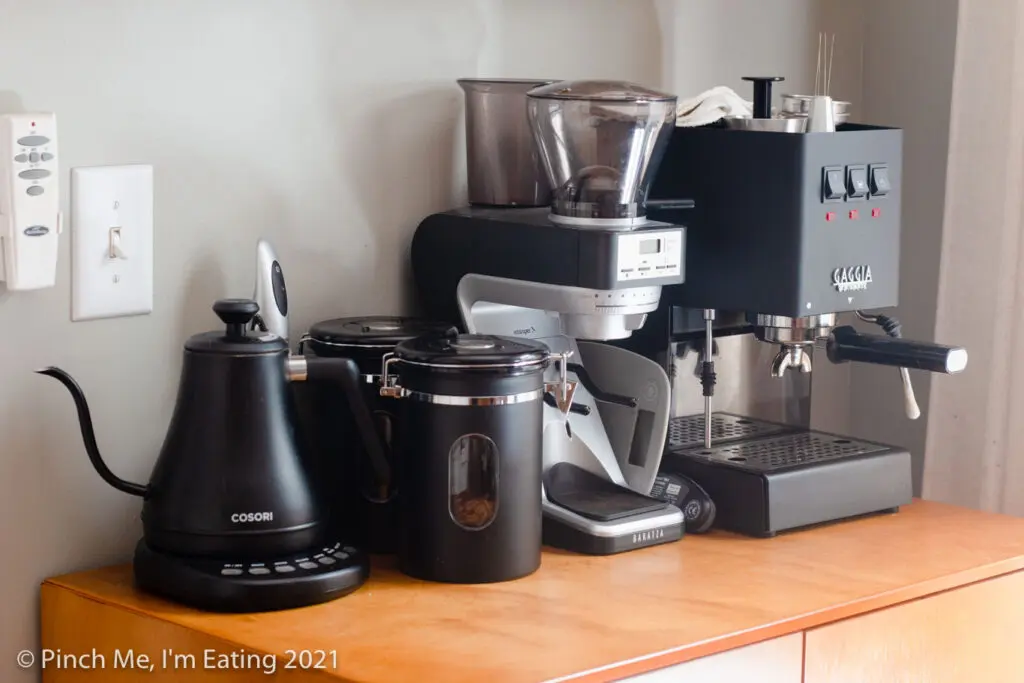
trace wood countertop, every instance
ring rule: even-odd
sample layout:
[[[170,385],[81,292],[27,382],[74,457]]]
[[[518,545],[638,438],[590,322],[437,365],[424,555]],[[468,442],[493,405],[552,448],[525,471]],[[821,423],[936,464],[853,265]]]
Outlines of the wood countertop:
[[[613,680],[805,629],[1024,568],[1024,519],[978,512],[920,500],[896,513],[811,529],[768,539],[752,539],[719,532],[609,557],[581,556],[546,548],[540,570],[530,577],[507,583],[472,586],[425,583],[399,574],[391,560],[375,559],[371,579],[358,592],[324,605],[282,612],[232,616],[197,612],[141,594],[132,588],[130,566],[113,567],[48,579],[43,586],[43,605],[58,589],[206,634],[236,649],[284,656],[288,649],[336,650],[338,669],[314,680],[364,682],[432,680],[510,683],[564,680]]]

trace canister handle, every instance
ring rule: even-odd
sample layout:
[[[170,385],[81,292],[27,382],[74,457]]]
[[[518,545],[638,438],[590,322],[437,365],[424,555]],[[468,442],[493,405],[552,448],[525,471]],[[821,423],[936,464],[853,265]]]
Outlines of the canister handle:
[[[545,382],[545,391],[553,393],[555,396],[557,407],[564,415],[568,415],[573,403],[573,398],[578,382],[568,379],[568,360],[573,354],[573,350],[567,350],[561,353],[551,355],[559,360],[559,382]]]
[[[389,365],[400,360],[396,358],[393,352],[389,352],[382,355],[381,386],[379,392],[381,397],[400,398],[403,396],[402,388],[398,385],[395,377],[389,375]]]

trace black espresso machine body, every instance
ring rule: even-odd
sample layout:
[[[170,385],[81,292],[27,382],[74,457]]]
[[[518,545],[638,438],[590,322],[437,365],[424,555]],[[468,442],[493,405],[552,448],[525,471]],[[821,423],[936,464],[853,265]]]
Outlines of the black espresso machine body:
[[[653,199],[685,196],[694,200],[694,209],[677,213],[656,210],[657,219],[684,222],[689,227],[685,283],[667,288],[662,298],[671,306],[799,317],[895,306],[898,302],[903,132],[899,129],[846,123],[833,133],[798,134],[727,129],[718,127],[676,128],[651,189]]]
[[[387,464],[378,446],[370,412],[360,398],[357,365],[348,358],[312,359],[290,357],[287,342],[273,334],[249,329],[260,307],[250,300],[220,300],[213,307],[227,328],[195,335],[186,342],[176,405],[164,442],[147,486],[119,479],[105,464],[96,445],[89,408],[82,390],[69,374],[53,366],[39,372],[60,381],[74,397],[87,454],[100,476],[116,489],[143,498],[143,535],[134,557],[134,579],[141,589],[206,610],[230,612],[252,612],[298,607],[338,598],[361,586],[369,574],[366,554],[329,536],[323,503],[316,493],[309,470],[308,451],[294,426],[294,414],[288,381],[326,381],[339,385],[348,396],[379,480],[388,480]]]
[[[780,345],[776,363],[792,350],[795,367],[782,363],[744,380],[754,382],[780,381],[784,372],[810,371],[810,351],[825,346],[830,362],[855,361],[954,373],[966,363],[965,350],[902,339],[898,322],[889,317],[863,315],[863,310],[892,307],[898,304],[903,135],[900,129],[844,123],[835,132],[802,134],[730,129],[720,125],[675,129],[651,190],[652,198],[690,197],[695,207],[687,212],[656,211],[653,218],[687,224],[686,283],[664,287],[660,307],[624,346],[664,364],[675,382],[693,382],[693,390],[714,401],[716,341],[708,349],[708,337],[752,333],[760,340]],[[716,526],[755,536],[771,536],[779,532],[898,508],[912,500],[911,458],[905,449],[738,415],[715,412],[707,434],[705,414],[673,417],[662,470],[690,476],[708,492],[717,507]],[[675,375],[673,363],[679,345],[697,349],[704,359],[703,381]],[[884,328],[885,335],[862,334],[850,326],[836,326],[836,314],[855,311]],[[904,391],[913,396],[905,373]],[[892,387],[899,387],[895,369]]]

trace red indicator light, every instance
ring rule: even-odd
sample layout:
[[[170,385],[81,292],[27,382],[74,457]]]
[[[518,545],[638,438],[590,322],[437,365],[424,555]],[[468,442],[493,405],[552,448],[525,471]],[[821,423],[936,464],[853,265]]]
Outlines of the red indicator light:
[[[827,212],[826,215],[826,221],[830,221],[834,220],[836,214],[833,212]]]
[[[849,213],[849,219],[854,220],[858,219],[859,215],[859,210],[854,209],[856,210],[851,210]]]
[[[872,218],[876,218],[880,217],[881,213],[881,209],[879,208],[873,208],[871,213],[872,217]]]
[[[35,127],[36,123],[33,121],[32,123],[31,121],[31,126],[34,127]]]

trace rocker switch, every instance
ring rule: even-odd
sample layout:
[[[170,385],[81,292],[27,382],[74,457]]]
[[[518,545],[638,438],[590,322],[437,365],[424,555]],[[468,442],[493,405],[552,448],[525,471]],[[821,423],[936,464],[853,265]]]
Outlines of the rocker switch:
[[[823,201],[839,201],[843,200],[846,194],[844,171],[842,168],[824,168],[823,187]]]
[[[883,196],[888,194],[891,190],[891,185],[888,173],[888,166],[872,166],[870,169],[871,194],[875,196]]]
[[[868,192],[868,175],[867,168],[863,166],[850,166],[848,169],[848,185],[847,190],[849,198],[862,198],[867,196]]]

